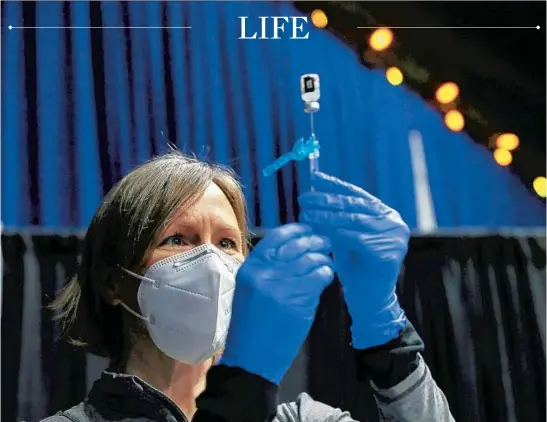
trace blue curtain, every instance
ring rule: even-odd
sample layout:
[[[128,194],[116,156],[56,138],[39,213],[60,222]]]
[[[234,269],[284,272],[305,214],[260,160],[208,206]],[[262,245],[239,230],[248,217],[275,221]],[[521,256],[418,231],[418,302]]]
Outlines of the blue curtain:
[[[257,2],[37,2],[3,2],[2,43],[2,218],[5,227],[18,229],[36,225],[47,229],[82,228],[88,224],[104,193],[121,177],[138,164],[166,150],[168,140],[182,149],[234,167],[241,177],[250,206],[250,222],[256,227],[268,228],[296,219],[296,192],[309,186],[306,162],[286,167],[274,177],[263,178],[260,170],[290,148],[296,139],[309,133],[309,121],[303,110],[299,92],[299,75],[309,72],[321,75],[321,109],[316,120],[316,133],[322,144],[321,169],[362,186],[399,211],[411,227],[416,227],[414,190],[407,133],[414,128],[422,132],[435,211],[440,228],[465,227],[545,226],[545,205],[532,195],[508,169],[497,167],[488,151],[472,142],[465,134],[448,133],[438,113],[430,109],[418,96],[402,87],[391,87],[382,75],[360,65],[354,52],[326,32],[310,29],[309,40],[239,40],[240,29],[238,16],[248,16],[249,32],[259,29],[258,16],[292,16],[300,14],[289,4]],[[12,27],[106,26],[120,29],[8,29]],[[193,29],[123,29],[124,27],[173,27],[189,26]]]

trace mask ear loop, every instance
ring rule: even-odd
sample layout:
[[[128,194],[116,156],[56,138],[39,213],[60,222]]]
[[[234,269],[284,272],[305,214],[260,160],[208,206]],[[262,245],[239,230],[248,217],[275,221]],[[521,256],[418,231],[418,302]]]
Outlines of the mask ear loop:
[[[150,318],[149,317],[145,317],[142,315],[133,310],[122,301],[120,300],[119,304],[127,311],[131,314],[140,319],[147,322],[150,322]]]
[[[155,286],[156,286],[156,281],[154,280],[139,274],[138,274],[119,265],[117,266],[123,271],[131,275],[136,278],[150,282]]]
[[[134,316],[140,319],[149,323],[153,323],[152,319],[150,317],[146,317],[140,314],[132,309],[122,301],[120,300],[119,299],[119,304],[128,312]],[[134,272],[126,269],[119,265],[118,266],[119,268],[125,272],[139,279],[151,282],[151,283],[156,284],[155,280],[145,277]]]

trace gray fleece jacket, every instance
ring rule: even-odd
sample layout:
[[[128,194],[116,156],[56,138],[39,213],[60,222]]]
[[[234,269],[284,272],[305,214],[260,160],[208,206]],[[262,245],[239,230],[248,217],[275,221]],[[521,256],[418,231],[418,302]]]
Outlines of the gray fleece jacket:
[[[448,403],[442,391],[438,388],[421,356],[418,368],[404,380],[392,388],[386,389],[380,389],[372,383],[381,421],[390,422],[450,422],[455,421],[450,412]],[[277,413],[274,421],[279,422],[351,422],[355,421],[348,412],[333,408],[322,403],[315,401],[308,395],[304,393],[299,396],[295,402],[282,404],[277,409]]]
[[[88,399],[74,407],[44,420],[43,422],[108,422],[118,421],[151,422],[188,422],[188,420],[168,398],[136,377],[110,373],[105,373],[94,389],[98,394],[91,393]],[[372,383],[381,420],[387,422],[454,422],[446,398],[433,379],[428,368],[420,356],[419,365],[406,379],[389,389],[379,389]],[[304,392],[294,402],[278,405],[273,422],[350,422],[355,421],[348,412],[336,409],[314,400]],[[228,421],[237,420],[227,413],[225,418],[198,416],[193,420],[197,422],[208,421]],[[251,416],[243,420],[262,422],[261,418]]]

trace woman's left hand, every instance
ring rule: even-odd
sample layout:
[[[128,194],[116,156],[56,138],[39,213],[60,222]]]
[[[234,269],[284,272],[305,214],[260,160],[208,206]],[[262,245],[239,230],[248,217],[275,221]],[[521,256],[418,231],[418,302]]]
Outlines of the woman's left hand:
[[[398,336],[400,332],[406,325],[406,317],[398,302],[395,290],[402,263],[407,251],[410,231],[397,211],[390,208],[375,197],[359,187],[322,173],[315,173],[313,180],[314,191],[302,194],[299,198],[301,208],[300,221],[311,226],[319,234],[329,237],[333,245],[335,270],[338,274],[344,290],[345,299],[353,321],[352,328],[353,346],[359,350],[384,344]]]

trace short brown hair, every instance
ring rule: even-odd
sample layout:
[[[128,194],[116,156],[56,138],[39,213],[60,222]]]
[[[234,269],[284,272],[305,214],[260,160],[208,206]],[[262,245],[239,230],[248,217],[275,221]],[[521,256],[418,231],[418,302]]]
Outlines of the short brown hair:
[[[227,197],[234,210],[243,238],[244,254],[247,254],[249,233],[243,192],[232,170],[222,166],[210,164],[174,151],[168,154],[155,158],[130,172],[111,189],[97,210],[87,231],[83,245],[81,264],[76,275],[64,288],[50,307],[61,322],[64,335],[68,336],[73,344],[86,346],[90,353],[110,358],[114,363],[123,359],[128,345],[124,344],[124,329],[120,307],[108,304],[103,297],[106,288],[120,283],[124,276],[119,267],[142,271],[148,249],[175,211],[183,204],[190,204],[201,195],[212,181],[217,184]]]

